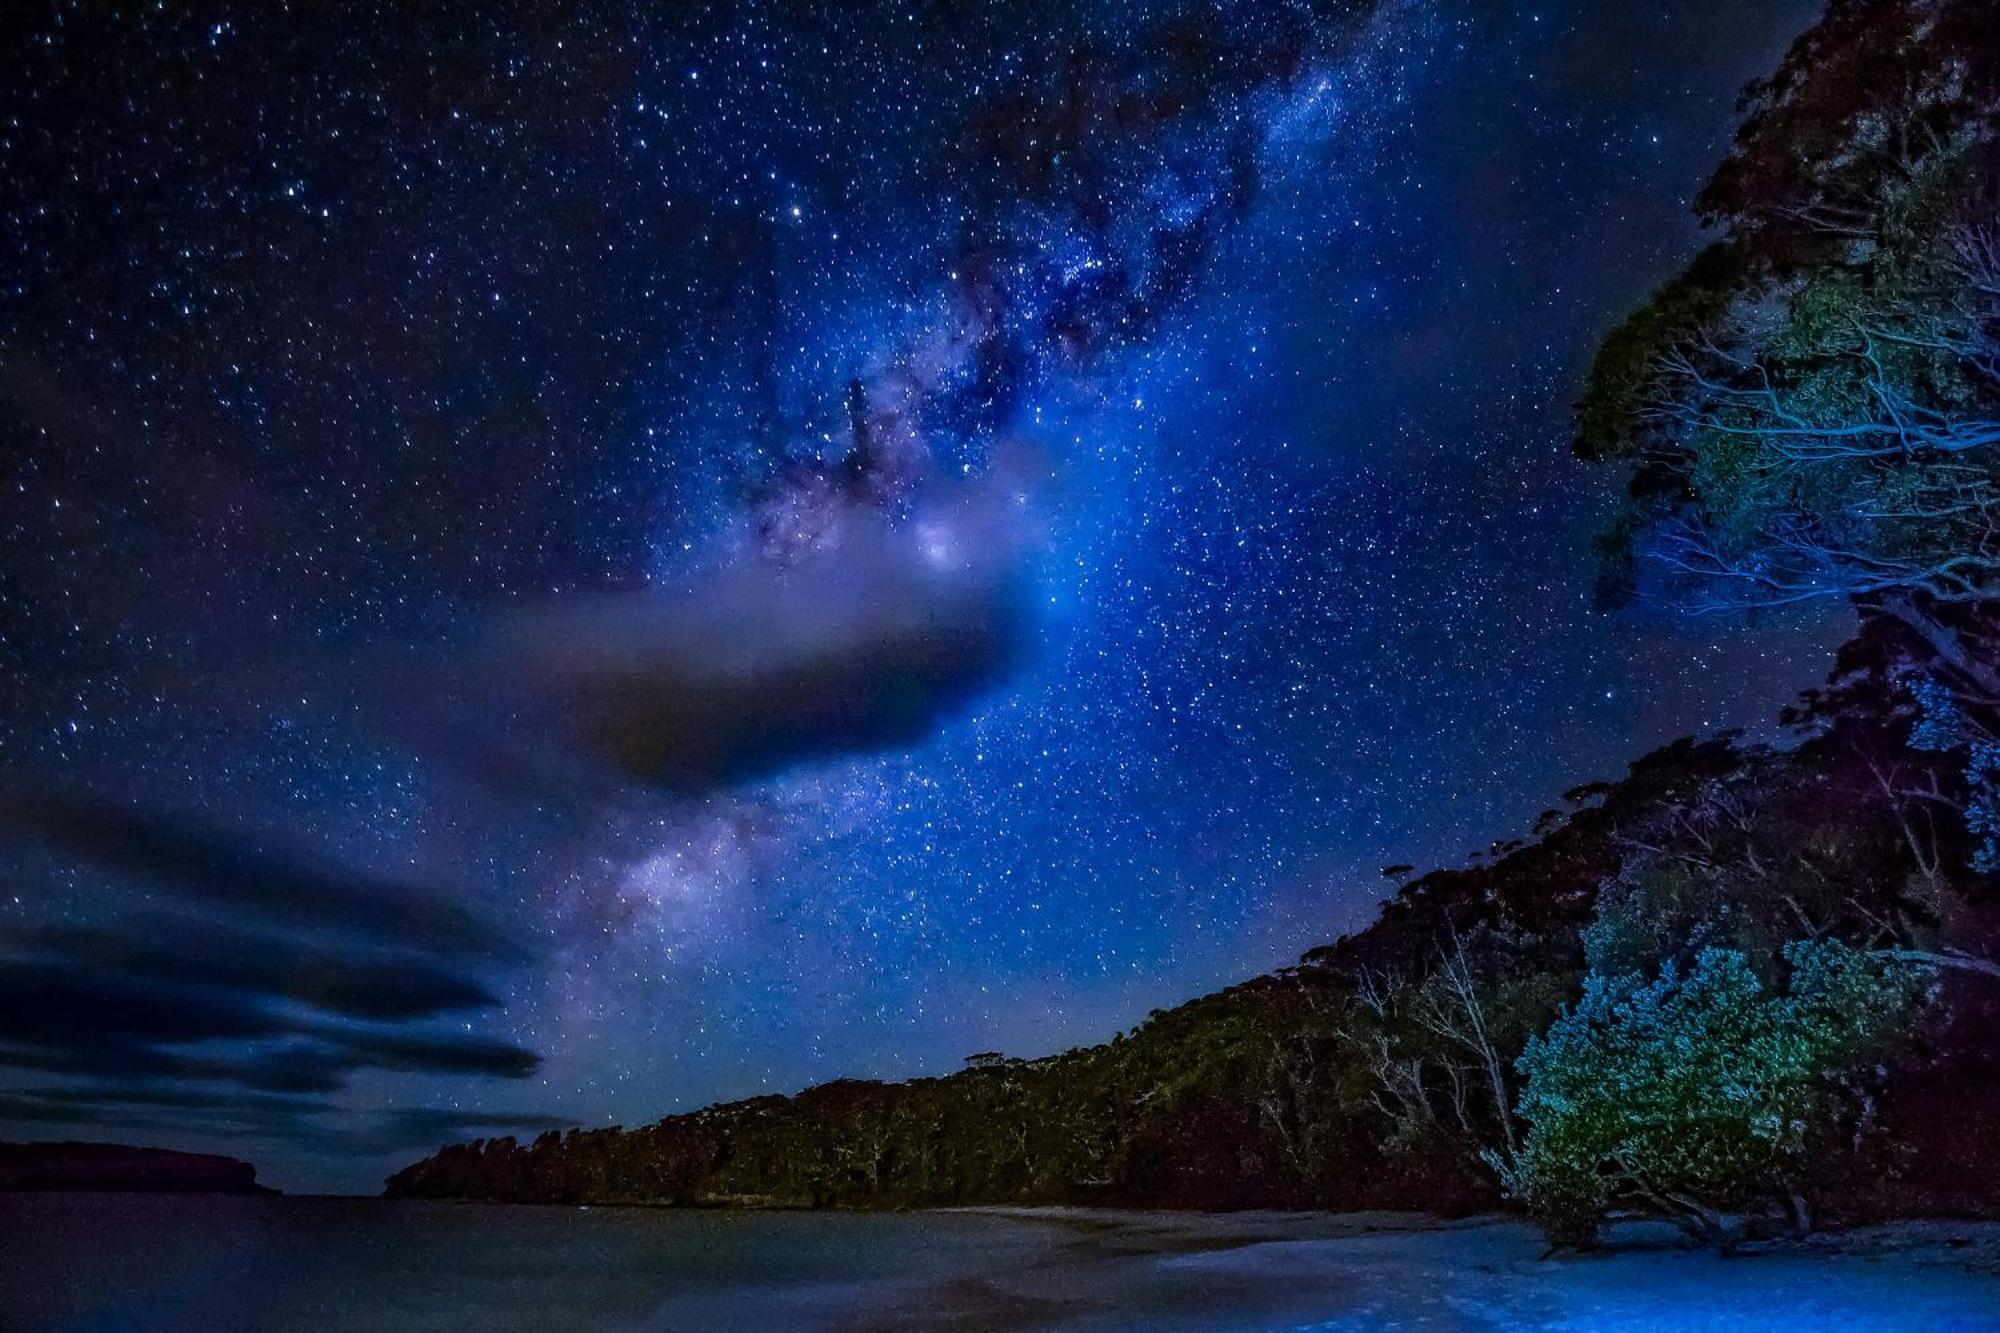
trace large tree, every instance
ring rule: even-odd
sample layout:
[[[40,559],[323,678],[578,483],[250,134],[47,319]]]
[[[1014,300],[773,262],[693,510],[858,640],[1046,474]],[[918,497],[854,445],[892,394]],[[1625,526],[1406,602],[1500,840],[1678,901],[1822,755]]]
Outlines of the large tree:
[[[1643,590],[1701,610],[1842,598],[1903,623],[1931,669],[1973,705],[2000,704],[2000,269],[2000,23],[1989,0],[1834,0],[1822,22],[1795,44],[1777,75],[1753,88],[1738,143],[1698,201],[1720,238],[1605,341],[1579,410],[1578,453],[1631,465],[1630,504],[1604,543],[1606,590],[1616,596]]]

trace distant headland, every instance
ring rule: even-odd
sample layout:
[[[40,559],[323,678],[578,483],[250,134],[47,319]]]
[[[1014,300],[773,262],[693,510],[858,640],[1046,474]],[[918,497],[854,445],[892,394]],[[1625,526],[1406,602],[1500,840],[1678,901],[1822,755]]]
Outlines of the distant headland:
[[[0,1143],[0,1190],[129,1191],[133,1192],[275,1194],[280,1191],[257,1183],[255,1165],[231,1157],[124,1145],[75,1142],[44,1142],[36,1143]]]

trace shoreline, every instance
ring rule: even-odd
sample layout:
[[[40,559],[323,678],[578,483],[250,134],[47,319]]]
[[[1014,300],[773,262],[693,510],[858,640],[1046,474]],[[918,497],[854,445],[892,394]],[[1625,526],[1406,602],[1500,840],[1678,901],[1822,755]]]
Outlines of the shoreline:
[[[1534,1230],[1520,1215],[1496,1212],[1452,1218],[1402,1211],[1245,1210],[1236,1212],[1014,1205],[971,1205],[916,1211],[1049,1222],[1113,1235],[1152,1238],[1165,1242],[1202,1240],[1234,1246],[1274,1242],[1342,1241],[1381,1236],[1441,1235],[1504,1228]],[[1616,1255],[1671,1253],[1748,1260],[1764,1257],[1934,1258],[1939,1262],[2000,1275],[2000,1219],[1927,1216],[1894,1219],[1815,1231],[1805,1236],[1742,1241],[1725,1249],[1696,1243],[1668,1222],[1637,1218],[1620,1219],[1607,1224],[1604,1243],[1587,1250],[1566,1250],[1550,1257],[1550,1262],[1581,1261]]]
[[[1002,1219],[1064,1226],[1097,1235],[1168,1245],[1198,1243],[1209,1249],[1266,1243],[1339,1241],[1378,1236],[1439,1235],[1495,1228],[1534,1229],[1521,1214],[1495,1211],[1450,1216],[1405,1210],[1253,1209],[1189,1209],[1063,1204],[971,1204],[897,1208],[729,1203],[698,1204],[628,1200],[577,1203],[330,1193],[292,1193],[266,1187],[255,1191],[48,1186],[0,1189],[0,1199],[66,1197],[172,1201],[228,1201],[491,1210],[548,1215],[576,1212],[617,1215],[759,1218],[837,1217],[849,1219],[935,1216]],[[1604,1243],[1587,1250],[1562,1252],[1553,1258],[1585,1260],[1602,1255],[1673,1252],[1733,1258],[1823,1256],[1869,1257],[1938,1254],[1966,1266],[2000,1272],[2000,1218],[1920,1215],[1821,1229],[1802,1237],[1784,1236],[1741,1241],[1724,1248],[1693,1242],[1669,1222],[1631,1217],[1607,1223]]]
[[[1727,1328],[1735,1333],[1789,1333],[1792,1329],[2000,1331],[2000,1221],[1911,1220],[1761,1247],[1740,1257],[1691,1247],[1661,1224],[1617,1224],[1609,1248],[1553,1258],[1530,1222],[1491,1214],[1449,1219],[1405,1212],[1183,1211],[994,1205],[894,1212],[512,1206],[346,1197],[20,1193],[0,1195],[0,1225],[31,1242],[15,1272],[0,1274],[0,1305],[25,1329],[115,1326],[186,1328],[257,1326],[378,1332],[472,1326],[494,1330],[772,1328],[882,1333],[951,1329],[1265,1333],[1281,1329],[1336,1328],[1359,1333],[1515,1333],[1524,1330]],[[264,1286],[219,1276],[265,1273]]]

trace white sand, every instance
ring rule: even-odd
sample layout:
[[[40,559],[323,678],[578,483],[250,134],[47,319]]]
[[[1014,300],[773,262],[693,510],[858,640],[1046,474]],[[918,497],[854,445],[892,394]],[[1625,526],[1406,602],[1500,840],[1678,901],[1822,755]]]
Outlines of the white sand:
[[[889,1281],[736,1291],[725,1302],[669,1303],[647,1327],[696,1329],[730,1309],[729,1327],[874,1330],[965,1329],[1276,1330],[1613,1330],[1736,1333],[1885,1330],[1961,1333],[2000,1328],[2000,1226],[1912,1223],[1732,1257],[1687,1249],[1662,1228],[1624,1227],[1606,1252],[1545,1260],[1539,1233],[1516,1221],[1442,1223],[1395,1215],[1191,1214],[1078,1210],[982,1209],[967,1212],[1070,1233],[1070,1242],[1028,1252],[998,1248],[990,1270]]]

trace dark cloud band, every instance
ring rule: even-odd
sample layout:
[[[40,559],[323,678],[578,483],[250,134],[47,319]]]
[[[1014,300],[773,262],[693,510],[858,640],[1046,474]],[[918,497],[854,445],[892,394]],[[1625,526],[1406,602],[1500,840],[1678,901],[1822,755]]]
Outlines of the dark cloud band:
[[[0,794],[0,835],[36,843],[75,861],[172,891],[190,901],[236,912],[247,918],[288,926],[313,925],[351,933],[372,943],[403,946],[432,952],[499,959],[519,958],[523,948],[503,931],[462,904],[415,885],[314,865],[301,853],[262,838],[222,828],[202,818],[134,808],[82,792],[15,792]]]

